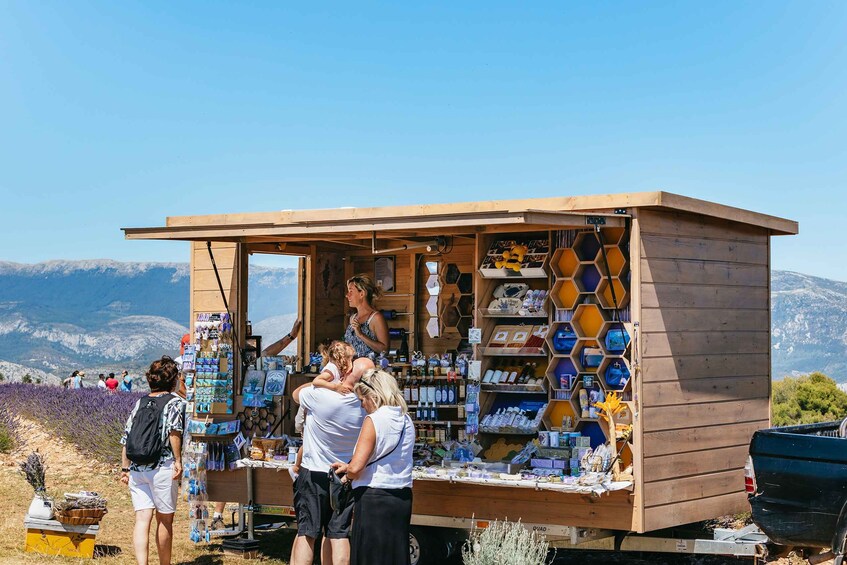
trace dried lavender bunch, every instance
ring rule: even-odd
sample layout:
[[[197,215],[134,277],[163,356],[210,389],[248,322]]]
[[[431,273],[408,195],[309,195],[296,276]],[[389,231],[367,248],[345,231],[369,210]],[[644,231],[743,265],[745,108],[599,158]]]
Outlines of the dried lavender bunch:
[[[66,499],[55,504],[54,505],[54,509],[58,512],[63,512],[67,510],[82,509],[106,509],[107,505],[107,499],[100,497],[83,497],[85,498]]]
[[[33,487],[35,494],[40,495],[46,494],[45,476],[46,472],[46,466],[44,462],[44,458],[38,451],[34,451],[29,455],[25,461],[19,463],[19,469],[29,484]]]

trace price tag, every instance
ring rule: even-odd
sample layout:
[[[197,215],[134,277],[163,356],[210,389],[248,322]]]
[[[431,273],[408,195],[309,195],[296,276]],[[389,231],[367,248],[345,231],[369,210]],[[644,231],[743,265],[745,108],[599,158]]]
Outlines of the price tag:
[[[481,328],[471,327],[473,328],[469,328],[469,332],[468,337],[470,344],[480,344],[482,339],[482,332]]]

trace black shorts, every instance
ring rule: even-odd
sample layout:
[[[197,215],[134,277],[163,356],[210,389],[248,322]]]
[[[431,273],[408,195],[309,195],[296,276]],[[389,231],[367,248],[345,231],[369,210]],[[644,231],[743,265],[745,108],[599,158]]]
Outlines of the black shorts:
[[[326,472],[315,472],[301,467],[298,477],[294,484],[294,505],[298,528],[298,536],[317,538],[321,533],[328,539],[342,539],[350,537],[351,524],[353,511],[353,497],[349,497],[350,501],[346,508],[337,511],[333,511],[330,504],[328,476]]]

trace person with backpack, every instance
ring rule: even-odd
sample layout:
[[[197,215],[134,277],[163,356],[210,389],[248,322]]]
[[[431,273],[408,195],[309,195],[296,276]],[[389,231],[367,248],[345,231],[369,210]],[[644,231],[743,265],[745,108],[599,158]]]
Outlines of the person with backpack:
[[[179,369],[172,358],[165,356],[151,364],[146,376],[151,392],[137,401],[127,421],[121,441],[123,445],[122,458],[121,481],[129,487],[136,518],[133,535],[133,542],[136,559],[139,565],[147,565],[149,549],[149,532],[154,512],[157,520],[156,539],[160,565],[167,565],[171,563],[173,532],[173,520],[177,500],[179,480],[182,474],[181,452],[186,404],[183,399],[172,393],[178,379]]]

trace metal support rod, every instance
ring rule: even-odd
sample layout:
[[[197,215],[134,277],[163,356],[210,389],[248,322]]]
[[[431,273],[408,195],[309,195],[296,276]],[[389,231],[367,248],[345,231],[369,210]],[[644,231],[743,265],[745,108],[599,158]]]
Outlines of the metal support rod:
[[[251,466],[246,468],[247,473],[246,477],[247,481],[247,493],[248,505],[246,513],[247,515],[247,540],[254,540],[254,525],[253,514],[254,494],[252,470]]]

